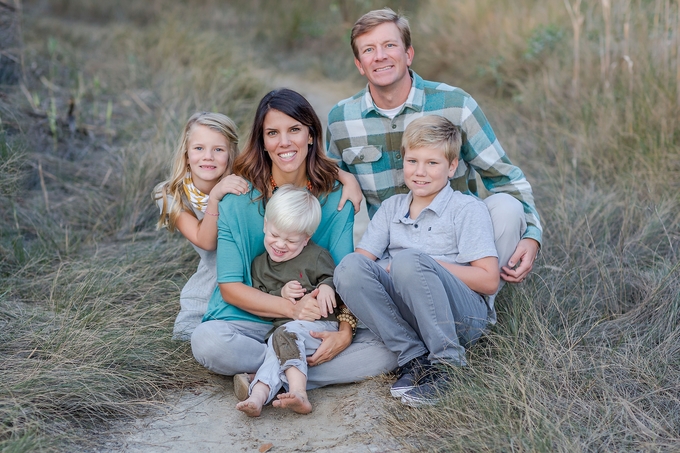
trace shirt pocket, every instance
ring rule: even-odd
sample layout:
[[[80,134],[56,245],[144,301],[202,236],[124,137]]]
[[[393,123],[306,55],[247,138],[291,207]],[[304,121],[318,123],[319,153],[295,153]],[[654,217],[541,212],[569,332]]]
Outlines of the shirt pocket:
[[[372,163],[381,159],[382,155],[382,146],[368,145],[366,146],[361,146],[346,148],[342,151],[342,159],[345,164],[350,165],[356,165],[364,163]]]

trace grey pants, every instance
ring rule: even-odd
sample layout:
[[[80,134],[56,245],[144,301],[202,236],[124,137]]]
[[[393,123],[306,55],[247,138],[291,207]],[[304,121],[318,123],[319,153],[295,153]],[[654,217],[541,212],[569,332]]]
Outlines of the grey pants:
[[[306,376],[308,375],[308,368],[306,357],[313,354],[321,344],[321,340],[315,338],[310,335],[309,331],[338,331],[338,323],[331,321],[290,321],[277,329],[295,335],[296,356],[282,358],[277,355],[274,344],[276,333],[268,338],[266,352],[264,361],[258,370],[250,386],[250,393],[257,382],[261,382],[269,386],[269,395],[267,400],[268,404],[284,385],[288,391],[288,382],[284,371],[291,367],[295,367]]]
[[[411,253],[402,257],[396,271],[392,260],[391,276],[375,263],[360,255],[352,254],[347,256],[336,269],[334,281],[339,294],[355,315],[383,340],[389,349],[398,355],[398,362],[401,366],[414,358],[429,352],[429,358],[435,362],[442,360],[460,364],[466,364],[464,348],[474,343],[483,332],[487,325],[496,323],[494,304],[495,296],[488,297],[486,301],[430,258],[416,251],[406,251]],[[522,204],[509,194],[495,194],[483,199],[490,213],[494,231],[494,238],[499,257],[499,268],[507,264],[527,226]],[[505,284],[501,279],[498,290]],[[404,277],[396,278],[398,271]],[[399,281],[396,287],[393,278]]]
[[[502,193],[491,195],[483,200],[488,207],[494,230],[494,238],[499,260],[499,269],[507,265],[510,258],[515,251],[518,243],[525,231],[527,227],[525,215],[522,204],[515,198],[507,194]],[[496,323],[496,314],[495,309],[493,309],[489,321],[492,325]],[[495,295],[489,297],[488,301],[490,308],[494,308]],[[501,290],[505,283],[501,278],[497,292]]]
[[[195,330],[191,338],[192,354],[201,365],[218,374],[231,375],[242,373],[255,373],[265,360],[267,346],[264,341],[265,336],[271,328],[271,324],[267,324],[247,321],[226,321],[214,320],[201,323]],[[308,369],[308,379],[307,388],[311,389],[333,384],[355,382],[390,371],[397,367],[396,355],[389,350],[369,329],[357,329],[357,333],[349,346],[330,361]]]
[[[429,353],[429,358],[433,363],[442,362],[466,366],[465,348],[475,343],[482,334],[488,323],[490,310],[484,298],[470,289],[462,282],[427,254],[410,248],[397,254],[392,259],[389,274],[380,265],[362,255],[354,253],[346,256],[335,270],[334,281],[337,292],[353,313],[397,355],[399,365],[403,365],[414,358]]]

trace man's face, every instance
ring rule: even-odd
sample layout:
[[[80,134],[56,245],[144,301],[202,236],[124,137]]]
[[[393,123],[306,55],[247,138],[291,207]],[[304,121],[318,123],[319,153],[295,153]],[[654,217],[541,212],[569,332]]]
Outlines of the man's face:
[[[406,82],[410,85],[410,77],[408,69],[412,62],[414,52],[412,47],[405,48],[401,35],[397,26],[390,21],[379,25],[370,31],[357,37],[355,42],[359,57],[355,59],[355,64],[362,75],[366,76],[371,89],[387,89]]]

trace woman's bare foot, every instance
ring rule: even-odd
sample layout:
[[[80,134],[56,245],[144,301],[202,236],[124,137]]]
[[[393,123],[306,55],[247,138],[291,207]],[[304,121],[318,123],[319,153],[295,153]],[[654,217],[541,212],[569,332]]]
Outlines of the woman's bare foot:
[[[272,406],[279,408],[283,408],[290,409],[299,414],[307,414],[312,412],[312,406],[307,397],[306,392],[289,392],[280,394],[276,397],[279,399],[273,401]]]
[[[237,403],[236,408],[237,409],[243,412],[250,417],[256,417],[260,416],[263,407],[269,396],[269,386],[261,382],[257,382],[253,387],[251,394],[245,401]]]

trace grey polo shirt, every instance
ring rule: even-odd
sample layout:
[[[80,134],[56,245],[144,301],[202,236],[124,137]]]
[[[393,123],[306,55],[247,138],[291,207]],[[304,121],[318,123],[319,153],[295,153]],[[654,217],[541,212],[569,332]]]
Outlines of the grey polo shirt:
[[[420,214],[416,219],[409,218],[409,210],[412,199],[412,193],[395,195],[384,201],[370,222],[366,232],[357,247],[365,250],[378,257],[381,265],[385,267],[395,254],[406,249],[419,249],[439,261],[465,265],[473,261],[486,257],[498,257],[494,242],[493,228],[487,207],[482,201],[473,196],[463,194],[447,185]]]

